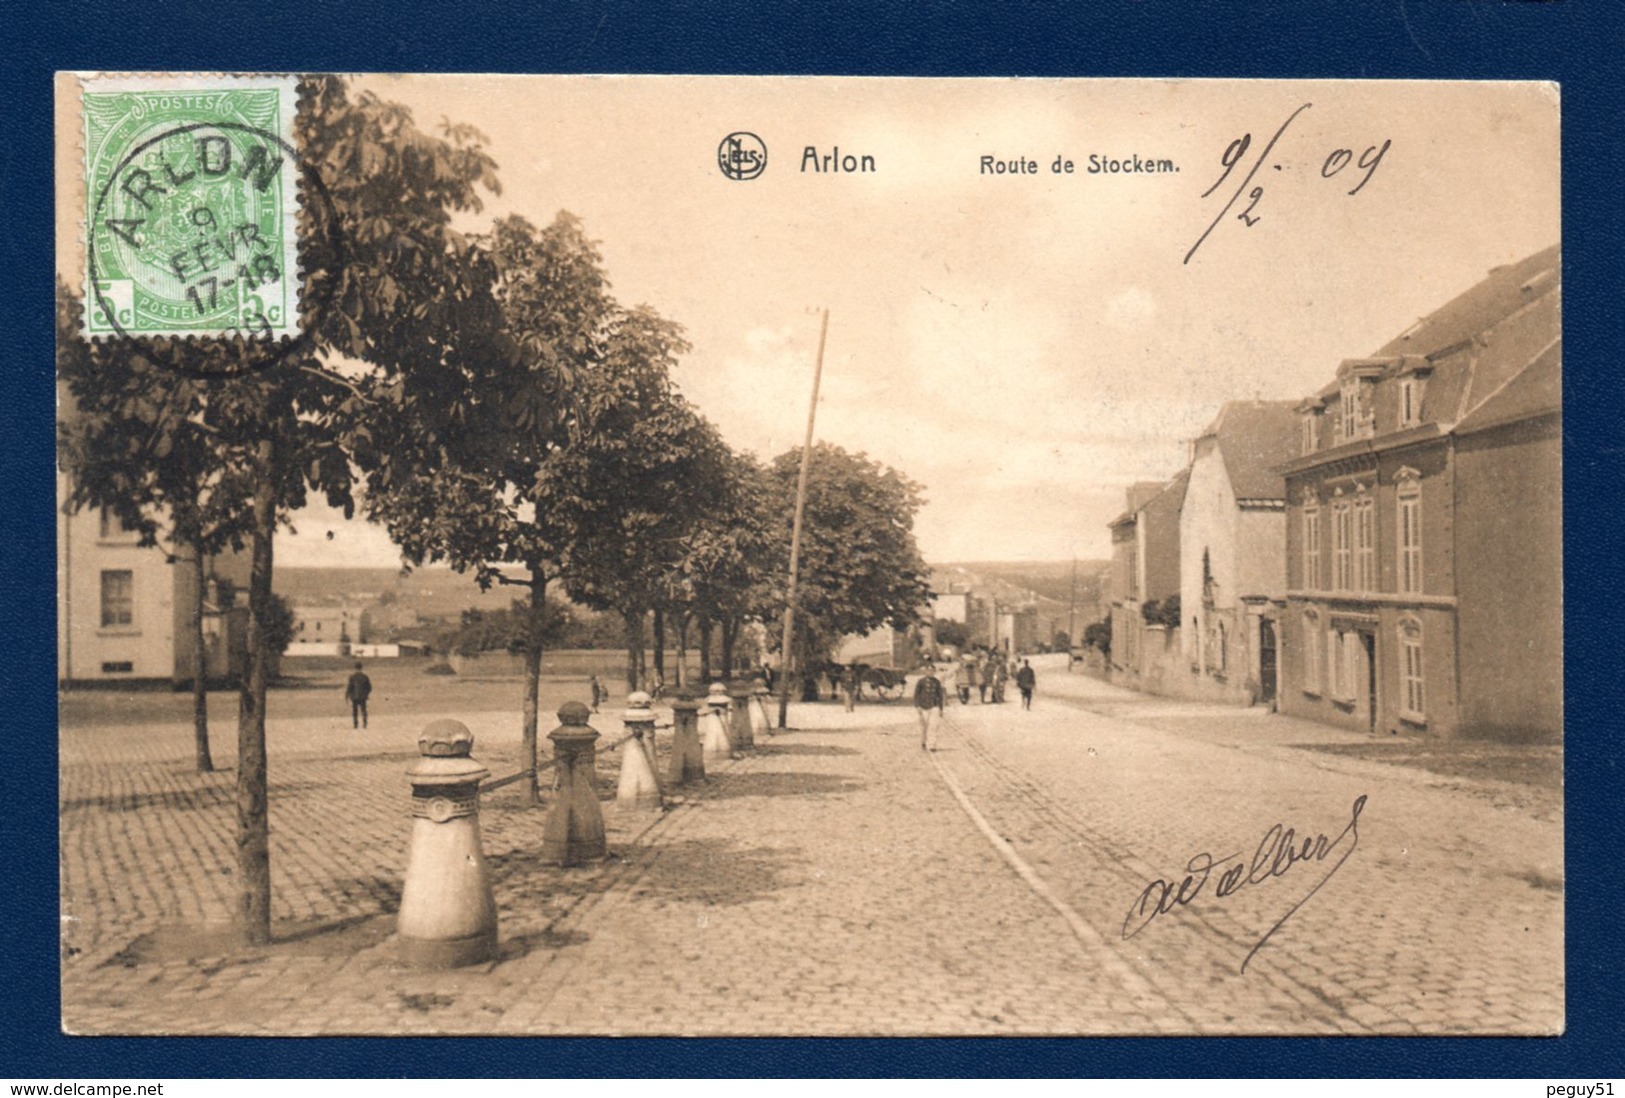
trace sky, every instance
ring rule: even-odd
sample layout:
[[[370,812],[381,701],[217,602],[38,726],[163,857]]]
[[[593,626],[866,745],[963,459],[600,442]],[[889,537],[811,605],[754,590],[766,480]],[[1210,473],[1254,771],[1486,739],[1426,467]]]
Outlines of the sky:
[[[627,305],[646,304],[684,325],[693,348],[678,368],[679,385],[734,445],[768,458],[801,444],[822,307],[830,313],[816,436],[893,465],[925,487],[915,532],[928,561],[1107,558],[1107,522],[1122,509],[1127,484],[1174,475],[1194,438],[1228,399],[1298,399],[1326,384],[1343,358],[1364,356],[1487,273],[1559,240],[1558,99],[1554,86],[1523,83],[381,76],[357,77],[357,87],[409,106],[419,126],[437,132],[442,119],[472,124],[487,135],[503,187],[465,227],[515,212],[543,225],[562,209],[580,216],[601,246],[615,296]],[[278,544],[278,564],[392,564],[398,558],[381,531],[313,507]],[[735,130],[760,136],[768,164],[756,179],[728,179],[717,165],[717,145]],[[873,173],[802,171],[807,147],[875,158]],[[1090,157],[1171,161],[1178,171],[1089,173]],[[1034,163],[1035,173],[987,173],[982,157]],[[1072,173],[1050,171],[1058,156],[1073,161]]]

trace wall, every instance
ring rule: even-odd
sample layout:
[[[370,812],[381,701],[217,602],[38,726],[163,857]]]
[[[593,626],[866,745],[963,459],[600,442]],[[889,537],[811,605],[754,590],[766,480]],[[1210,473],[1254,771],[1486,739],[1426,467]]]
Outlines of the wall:
[[[1525,741],[1560,739],[1563,725],[1562,544],[1561,427],[1556,415],[1469,435],[1458,441],[1456,526],[1457,584],[1459,592],[1462,734]]]
[[[1170,490],[1158,494],[1141,509],[1136,522],[1141,548],[1142,601],[1160,600],[1179,593],[1181,580],[1180,511],[1182,492]]]
[[[1207,635],[1211,628],[1204,604],[1204,552],[1216,585],[1214,591],[1216,608],[1235,606],[1234,552],[1237,529],[1235,500],[1221,454],[1213,438],[1199,440],[1180,517],[1179,589],[1184,627],[1182,641],[1183,653],[1190,666],[1203,666]]]
[[[174,572],[161,548],[140,548],[133,534],[118,533],[103,539],[100,534],[100,511],[90,509],[64,515],[59,507],[57,517],[58,600],[58,677],[70,681],[172,680],[175,672],[174,599]],[[133,622],[127,627],[103,627],[101,623],[101,571],[128,568],[133,574]],[[129,663],[130,671],[102,671],[106,663]],[[65,497],[66,480],[58,476],[58,501]]]

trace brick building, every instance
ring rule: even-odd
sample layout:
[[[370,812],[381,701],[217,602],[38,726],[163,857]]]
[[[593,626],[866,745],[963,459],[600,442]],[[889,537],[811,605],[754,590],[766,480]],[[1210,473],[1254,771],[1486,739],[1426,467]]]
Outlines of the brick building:
[[[1344,360],[1331,383],[1299,406],[1301,455],[1282,465],[1288,501],[1286,532],[1288,591],[1283,623],[1281,710],[1358,729],[1537,740],[1562,735],[1560,254],[1555,247],[1491,272],[1487,278],[1408,329],[1370,357]]]

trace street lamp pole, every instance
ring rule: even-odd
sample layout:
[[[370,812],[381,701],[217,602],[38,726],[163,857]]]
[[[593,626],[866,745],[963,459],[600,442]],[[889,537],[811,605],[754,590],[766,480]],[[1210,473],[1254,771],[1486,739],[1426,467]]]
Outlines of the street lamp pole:
[[[796,605],[800,547],[818,396],[830,311],[825,307],[822,316],[805,438],[799,473],[791,543],[787,597],[781,640],[781,668],[779,688],[778,728],[783,731],[787,726],[790,660],[794,615]]]

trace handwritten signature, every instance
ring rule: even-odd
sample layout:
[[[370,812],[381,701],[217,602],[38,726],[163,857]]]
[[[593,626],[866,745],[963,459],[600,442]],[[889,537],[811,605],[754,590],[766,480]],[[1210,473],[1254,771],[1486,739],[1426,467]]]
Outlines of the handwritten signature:
[[[1339,870],[1358,846],[1358,823],[1368,798],[1364,793],[1353,801],[1350,817],[1342,832],[1332,840],[1324,834],[1299,839],[1295,830],[1277,822],[1267,830],[1249,862],[1240,862],[1241,852],[1217,858],[1205,852],[1191,856],[1186,865],[1187,875],[1177,883],[1160,879],[1151,882],[1131,906],[1123,923],[1122,936],[1124,940],[1135,937],[1158,917],[1193,902],[1218,870],[1213,894],[1221,900],[1246,887],[1259,885],[1283,876],[1299,864],[1309,862],[1324,863],[1335,854],[1336,860],[1321,879],[1262,935],[1243,960],[1239,970],[1244,974],[1251,959],[1269,940]],[[1220,870],[1228,862],[1236,863]]]
[[[1273,151],[1296,119],[1314,104],[1304,102],[1285,120],[1254,161],[1239,186],[1206,229],[1186,253],[1183,263],[1188,264],[1201,246],[1245,195],[1250,201],[1234,218],[1250,229],[1263,218],[1262,212],[1255,212],[1265,196],[1265,183],[1254,184],[1255,177],[1267,166],[1280,173],[1284,167],[1272,157]],[[1357,195],[1370,181],[1392,144],[1391,139],[1384,139],[1380,147],[1373,143],[1356,159],[1353,148],[1336,148],[1326,155],[1320,166],[1320,178],[1332,180],[1353,162],[1366,173],[1348,193],[1349,198]],[[1219,159],[1224,171],[1200,197],[1205,199],[1225,183],[1247,155],[1252,143],[1252,134],[1248,132],[1230,142]]]

